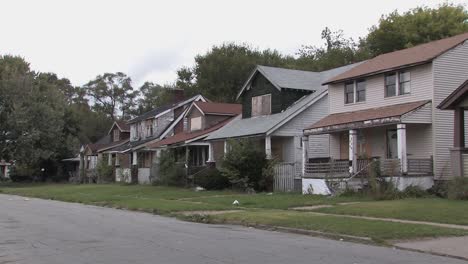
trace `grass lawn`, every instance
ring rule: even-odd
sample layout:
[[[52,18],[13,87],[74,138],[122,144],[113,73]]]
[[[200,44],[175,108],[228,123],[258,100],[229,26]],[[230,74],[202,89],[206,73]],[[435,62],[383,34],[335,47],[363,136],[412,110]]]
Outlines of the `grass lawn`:
[[[427,237],[468,235],[468,231],[423,225],[415,225],[377,221],[345,218],[338,216],[321,216],[308,212],[284,210],[293,207],[327,204],[335,205],[334,207],[318,209],[318,211],[336,214],[348,214],[430,221],[459,224],[468,224],[468,202],[437,199],[411,199],[391,201],[371,201],[360,198],[339,197],[331,198],[327,197],[296,194],[267,194],[263,193],[254,195],[242,194],[230,191],[208,191],[198,192],[188,189],[155,186],[110,184],[104,185],[87,184],[83,185],[60,184],[24,185],[12,184],[8,186],[0,186],[0,193],[10,194],[88,204],[109,206],[137,210],[166,215],[175,215],[182,211],[201,211],[242,209],[246,211],[207,216],[209,221],[244,224],[259,224],[306,229],[331,233],[370,237],[377,241],[392,239],[403,239]],[[337,203],[359,201],[360,203],[341,205]],[[240,206],[231,205],[234,200],[239,200]],[[185,217],[195,221],[195,218]]]
[[[280,210],[264,210],[256,211],[257,210],[234,213],[230,213],[209,216],[211,221],[221,223],[225,222],[232,223],[240,223],[250,225],[259,224],[295,228],[319,231],[336,234],[343,234],[364,237],[369,237],[376,241],[381,242],[385,240],[404,239],[408,239],[426,237],[453,236],[468,235],[468,231],[448,228],[435,227],[426,225],[409,224],[346,218],[335,216],[329,216],[315,215],[309,212],[300,212]]]
[[[468,225],[468,201],[462,201],[433,198],[421,198],[419,199],[409,199],[385,201],[380,201],[364,202],[346,205],[339,205],[334,207],[317,209],[320,212],[338,214],[343,214],[389,218],[393,218],[410,220],[423,221],[464,225]]]

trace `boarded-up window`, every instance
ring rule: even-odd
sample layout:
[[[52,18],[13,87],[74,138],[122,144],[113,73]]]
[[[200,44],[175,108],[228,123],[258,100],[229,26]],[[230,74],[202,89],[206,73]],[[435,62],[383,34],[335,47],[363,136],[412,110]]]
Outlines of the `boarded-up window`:
[[[264,95],[252,97],[252,116],[256,116],[267,115],[271,114],[271,94],[266,94],[268,95]]]
[[[191,131],[200,130],[202,127],[202,118],[200,117],[193,117],[195,118],[191,118],[190,123],[190,125]]]
[[[116,128],[113,132],[113,136],[114,140],[112,141],[116,142],[114,141],[119,141],[120,139],[120,131],[117,129]]]

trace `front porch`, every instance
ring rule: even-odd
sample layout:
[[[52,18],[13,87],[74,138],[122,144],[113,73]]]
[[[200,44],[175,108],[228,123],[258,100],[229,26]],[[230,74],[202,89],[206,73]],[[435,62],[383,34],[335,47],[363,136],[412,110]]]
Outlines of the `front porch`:
[[[397,124],[335,132],[330,133],[330,157],[326,158],[310,159],[305,163],[304,170],[304,177],[317,178],[344,178],[351,177],[366,176],[371,165],[378,162],[381,176],[433,176],[432,145],[432,129],[430,124],[404,124]]]

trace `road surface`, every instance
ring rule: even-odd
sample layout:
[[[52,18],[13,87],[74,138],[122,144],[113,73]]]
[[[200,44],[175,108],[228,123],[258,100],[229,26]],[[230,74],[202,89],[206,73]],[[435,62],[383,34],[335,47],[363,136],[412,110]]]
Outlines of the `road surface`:
[[[357,264],[423,263],[428,264],[468,263],[460,260],[401,250],[338,241],[292,234],[266,231],[234,226],[212,225],[184,222],[170,218],[135,212],[38,199],[27,199],[16,196],[0,195],[0,264],[14,263],[43,264],[107,263],[111,264],[168,263],[187,264],[210,263],[289,263],[338,264],[342,263]]]

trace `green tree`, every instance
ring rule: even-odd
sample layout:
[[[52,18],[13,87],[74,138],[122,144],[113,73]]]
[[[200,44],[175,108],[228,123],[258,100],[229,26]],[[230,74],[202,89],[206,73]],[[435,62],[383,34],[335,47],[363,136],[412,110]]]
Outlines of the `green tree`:
[[[178,72],[177,87],[185,89],[188,94],[192,94],[201,93],[213,101],[230,102],[234,102],[237,94],[247,78],[256,65],[277,66],[282,67],[295,66],[290,62],[294,62],[294,58],[285,56],[274,50],[265,50],[261,51],[253,48],[245,44],[226,43],[219,46],[214,46],[205,54],[195,56],[195,65],[191,68],[181,68]]]
[[[141,97],[137,101],[137,106],[136,111],[132,114],[138,115],[151,110],[155,108],[172,102],[173,98],[173,93],[170,91],[177,88],[173,85],[169,84],[163,85],[155,84],[151,82],[145,82],[140,88]]]
[[[333,31],[326,27],[321,34],[321,38],[325,42],[323,46],[319,46],[303,45],[297,54],[299,56],[296,62],[298,67],[306,70],[317,71],[322,71],[346,65],[364,60],[368,58],[369,54],[362,50],[358,49],[358,45],[353,39],[344,37],[343,30]]]
[[[110,116],[113,120],[117,120],[120,112],[120,119],[125,119],[129,117],[129,114],[136,105],[136,99],[139,94],[139,90],[134,90],[131,84],[131,78],[121,72],[115,73],[106,73],[97,77],[89,82],[84,86],[87,91],[87,94],[94,99],[94,108],[96,111],[105,113]]]
[[[373,56],[410,47],[435,40],[441,39],[463,33],[468,31],[468,12],[463,5],[456,5],[445,3],[436,8],[422,7],[415,8],[401,14],[396,11],[382,17],[377,25],[372,27],[367,37],[361,40],[361,49],[369,51]]]

